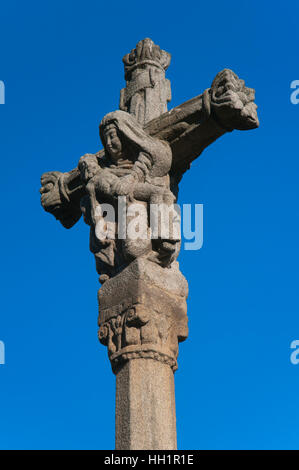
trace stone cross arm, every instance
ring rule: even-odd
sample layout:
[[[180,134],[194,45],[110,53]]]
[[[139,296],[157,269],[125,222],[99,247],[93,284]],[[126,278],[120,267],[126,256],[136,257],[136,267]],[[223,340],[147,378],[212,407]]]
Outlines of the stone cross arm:
[[[151,136],[169,142],[172,152],[172,167],[170,173],[174,193],[177,193],[177,186],[183,174],[190,166],[191,162],[201,154],[205,148],[225,133],[235,129],[246,130],[257,128],[259,123],[256,111],[257,107],[254,102],[255,94],[254,90],[246,87],[244,82],[232,70],[226,69],[217,74],[210,88],[194,98],[153,119],[144,126],[145,131]],[[85,193],[85,187],[80,178],[80,171],[76,168],[68,173],[54,172],[44,173],[41,178],[41,184],[42,204],[45,210],[51,213],[67,228],[71,227],[81,218],[80,200]],[[104,150],[95,154],[100,162],[104,155]]]

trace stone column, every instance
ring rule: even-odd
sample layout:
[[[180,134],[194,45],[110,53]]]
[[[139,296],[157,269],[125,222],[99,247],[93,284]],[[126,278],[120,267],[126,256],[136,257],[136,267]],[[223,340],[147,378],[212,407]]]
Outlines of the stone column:
[[[107,348],[113,371],[116,375],[116,449],[145,449],[149,450],[176,449],[176,429],[174,379],[174,373],[177,368],[178,343],[186,339],[188,334],[186,300],[188,292],[187,282],[179,270],[178,263],[174,262],[168,270],[143,258],[138,258],[117,276],[105,282],[98,294],[99,300],[99,339]]]
[[[116,373],[116,409],[115,448],[121,450],[129,449],[136,450],[154,450],[177,449],[176,430],[175,397],[174,390],[174,373],[169,365],[152,359],[140,358],[124,362]]]

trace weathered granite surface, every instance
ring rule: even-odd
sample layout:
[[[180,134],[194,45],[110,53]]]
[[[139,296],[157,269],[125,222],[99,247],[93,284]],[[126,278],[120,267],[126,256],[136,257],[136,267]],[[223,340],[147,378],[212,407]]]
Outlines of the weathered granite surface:
[[[259,126],[254,99],[254,90],[246,86],[233,71],[226,69],[217,74],[210,87],[196,97],[169,111],[167,105],[171,98],[170,82],[165,78],[165,71],[170,63],[170,55],[147,38],[140,42],[124,59],[126,86],[121,92],[120,109],[104,116],[100,124],[99,131],[103,149],[95,154],[87,154],[81,157],[76,168],[67,173],[49,172],[42,175],[41,201],[45,210],[51,213],[68,229],[82,217],[90,227],[90,250],[94,254],[99,280],[103,284],[98,293],[99,305],[99,339],[107,348],[113,371],[116,375],[116,448],[121,449],[176,449],[174,384],[173,373],[177,367],[178,344],[188,336],[186,299],[188,294],[187,281],[181,273],[177,260],[180,249],[180,238],[173,231],[164,236],[162,221],[157,220],[157,237],[152,237],[152,227],[150,223],[151,207],[160,203],[166,212],[170,211],[170,220],[174,221],[176,217],[173,204],[177,201],[179,183],[184,173],[205,148],[227,132],[253,129]],[[132,222],[136,203],[145,210],[138,228],[148,237],[133,237],[127,232],[123,233],[122,223],[124,218]],[[109,207],[113,209],[114,217],[109,214]]]
[[[122,89],[120,95],[120,103],[119,108],[135,116],[138,122],[143,126],[148,122],[166,112],[167,110],[167,104],[171,99],[171,90],[170,81],[165,78],[165,71],[168,67],[171,59],[171,55],[153,43],[151,39],[147,38],[138,43],[136,47],[128,54],[124,56],[123,61],[125,69],[126,88]]]
[[[188,335],[186,298],[188,294],[188,286],[186,280],[179,270],[178,263],[173,263],[170,269],[165,269],[141,257],[132,262],[128,267],[108,282],[105,283],[98,293],[99,307],[99,340],[108,347],[108,352],[114,372],[117,372],[122,363],[130,359],[143,358],[149,358],[169,365],[173,370],[177,370],[178,342],[185,340]]]
[[[174,375],[171,369],[167,364],[146,359],[128,360],[119,371],[116,377],[116,417],[115,448],[121,450],[131,449],[136,450],[172,450],[177,448],[176,423],[174,381]]]

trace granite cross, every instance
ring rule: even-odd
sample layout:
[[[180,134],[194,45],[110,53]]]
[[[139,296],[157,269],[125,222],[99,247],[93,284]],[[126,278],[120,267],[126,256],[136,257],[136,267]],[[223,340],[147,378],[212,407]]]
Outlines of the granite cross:
[[[167,104],[171,98],[170,82],[164,76],[170,62],[170,55],[147,38],[138,43],[132,51],[123,58],[126,84],[120,95],[120,109],[106,115],[100,123],[100,136],[104,149],[96,153],[82,156],[76,168],[67,173],[55,172],[44,173],[41,178],[41,198],[44,209],[54,215],[66,228],[71,228],[82,216],[90,228],[90,248],[95,257],[96,267],[102,287],[98,290],[99,310],[99,341],[107,347],[113,371],[116,375],[116,449],[176,449],[176,425],[174,383],[174,372],[177,368],[178,343],[186,339],[188,334],[186,301],[189,285],[179,269],[177,258],[180,248],[180,238],[172,232],[165,236],[161,221],[157,224],[157,237],[151,236],[150,213],[152,206],[174,207],[178,194],[178,185],[184,173],[207,146],[226,133],[235,129],[242,130],[254,129],[259,126],[254,99],[254,90],[246,87],[233,71],[226,69],[217,74],[210,87],[201,94],[167,112]],[[146,210],[143,223],[147,237],[130,236],[124,223],[134,219],[136,202]],[[109,206],[114,210],[111,216]]]

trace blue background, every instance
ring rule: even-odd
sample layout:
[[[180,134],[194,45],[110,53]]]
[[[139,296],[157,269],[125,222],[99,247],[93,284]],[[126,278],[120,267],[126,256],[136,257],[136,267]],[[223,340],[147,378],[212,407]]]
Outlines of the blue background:
[[[0,338],[6,345],[6,364],[0,367],[0,447],[4,449],[77,449],[114,449],[114,410],[115,378],[111,372],[106,350],[97,340],[97,300],[98,278],[88,246],[88,227],[81,221],[69,232],[41,209],[38,191],[41,172],[52,170],[67,171],[74,167],[82,154],[99,150],[98,124],[105,113],[118,108],[119,92],[124,85],[122,57],[141,39],[148,36],[173,55],[167,77],[172,81],[173,107],[202,92],[222,68],[230,67],[255,90],[261,126],[257,131],[228,133],[204,152],[182,180],[179,203],[204,203],[204,245],[200,251],[182,251],[179,260],[190,287],[188,306],[190,337],[180,346],[179,367],[176,377],[178,443],[179,449],[299,449],[299,410],[298,401],[299,367],[290,363],[290,342],[299,338],[298,267],[299,263],[298,156],[299,107],[290,103],[290,82],[299,78],[298,61],[298,4],[254,1],[176,2],[62,1],[9,1],[1,4],[0,35],[1,50],[0,75],[6,86],[6,104],[0,106],[1,198],[1,301]]]

